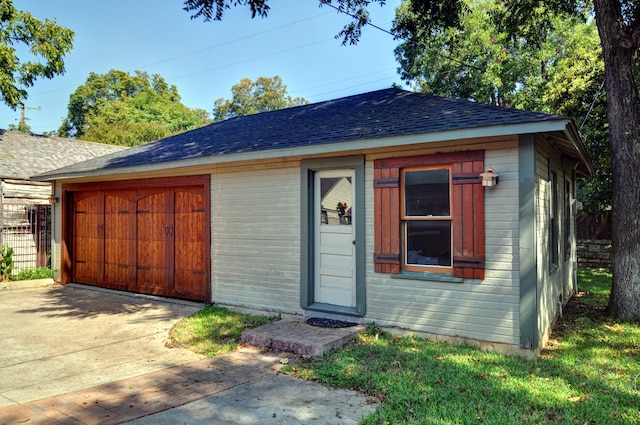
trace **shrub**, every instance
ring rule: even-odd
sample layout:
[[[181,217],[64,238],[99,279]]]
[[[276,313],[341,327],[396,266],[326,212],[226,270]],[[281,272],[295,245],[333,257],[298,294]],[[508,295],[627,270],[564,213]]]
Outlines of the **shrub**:
[[[6,282],[9,281],[14,265],[12,256],[14,252],[13,248],[3,244],[0,247],[0,274],[2,281]]]
[[[40,268],[27,269],[22,271],[16,275],[10,278],[17,281],[22,280],[32,280],[49,278],[53,278],[55,271],[49,268],[39,267]]]

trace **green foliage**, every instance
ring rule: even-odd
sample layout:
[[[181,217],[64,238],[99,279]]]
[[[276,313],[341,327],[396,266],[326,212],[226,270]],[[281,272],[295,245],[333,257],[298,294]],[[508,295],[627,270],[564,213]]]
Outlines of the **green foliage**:
[[[17,281],[28,280],[33,280],[42,279],[53,278],[55,274],[55,271],[49,268],[41,267],[36,268],[23,270],[16,275],[11,276],[11,280]]]
[[[516,356],[507,356],[466,346],[454,345],[412,337],[392,336],[372,326],[354,343],[344,349],[333,351],[321,358],[287,367],[288,373],[332,386],[358,390],[380,399],[381,403],[376,412],[363,420],[362,424],[556,424],[621,424],[640,423],[640,412],[637,407],[640,396],[637,389],[640,336],[640,324],[611,321],[603,315],[611,285],[611,274],[603,270],[581,269],[579,273],[580,293],[566,306],[564,317],[559,321],[548,345],[539,358],[532,360]]]
[[[31,133],[31,127],[27,124],[24,125],[24,126],[21,124],[15,125],[17,124],[9,124],[8,129],[9,127],[9,130],[17,131],[25,133]]]
[[[184,11],[193,12],[192,19],[195,18],[202,17],[205,21],[209,21],[213,19],[218,20],[222,18],[224,11],[232,6],[241,5],[248,5],[251,9],[253,18],[257,15],[264,17],[268,14],[269,7],[267,4],[267,0],[184,0]]]
[[[10,280],[11,275],[14,265],[13,260],[13,256],[14,252],[13,248],[7,245],[3,244],[0,247],[0,276],[5,283]]]
[[[15,9],[11,0],[0,0],[0,92],[3,102],[14,110],[27,99],[27,88],[32,86],[37,79],[42,77],[50,79],[65,72],[63,57],[71,52],[74,33],[70,30],[60,26],[46,18],[43,22],[35,18],[29,13]],[[27,57],[18,58],[16,51],[24,48],[28,53]]]
[[[266,77],[260,77],[254,82],[248,78],[244,78],[237,84],[231,87],[232,95],[232,99],[217,99],[214,104],[214,121],[218,122],[232,117],[248,115],[302,105],[310,103],[305,99],[300,97],[293,98],[287,94],[286,86],[278,75],[272,78]]]
[[[204,309],[191,316],[181,320],[170,331],[170,338],[174,344],[191,350],[197,353],[211,357],[237,348],[243,331],[267,324],[275,321],[276,317],[258,316],[236,313],[220,307],[212,306],[206,306]]]
[[[144,72],[136,71],[134,75],[118,70],[113,70],[103,75],[91,73],[84,84],[78,87],[70,97],[68,108],[68,114],[59,130],[60,134],[65,137],[72,137],[109,144],[132,146],[155,140],[199,127],[208,123],[208,114],[203,109],[190,109],[180,102],[180,98],[177,88],[173,85],[168,85],[162,77],[156,74],[150,76]]]
[[[605,98],[601,89],[604,78],[604,65],[595,21],[575,14],[551,14],[541,5],[534,15],[545,22],[536,28],[536,38],[532,41],[526,30],[516,36],[506,19],[510,12],[511,2],[497,2],[493,0],[462,0],[464,7],[457,27],[445,27],[429,32],[422,24],[423,17],[416,15],[411,1],[404,1],[397,10],[393,30],[407,38],[395,50],[403,79],[420,90],[439,95],[572,117],[579,125],[584,121],[583,133],[587,148],[593,160],[596,175],[582,183],[579,198],[588,212],[597,211],[611,207],[611,160]]]

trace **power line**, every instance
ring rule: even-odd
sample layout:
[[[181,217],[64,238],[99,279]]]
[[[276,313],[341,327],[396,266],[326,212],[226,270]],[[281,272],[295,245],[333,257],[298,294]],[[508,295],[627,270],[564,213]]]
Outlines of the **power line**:
[[[166,59],[147,65],[136,68],[137,69],[143,69],[160,64],[180,59],[214,49],[230,45],[242,41],[272,32],[291,26],[310,20],[329,14],[329,12],[325,13],[316,15],[294,21],[280,26],[256,33],[255,33],[242,37],[223,43],[178,56]]]
[[[179,76],[170,78],[167,80],[171,81],[184,78],[225,68],[245,63],[254,61],[281,54],[319,44],[324,43],[331,40],[326,39],[318,41],[287,49],[282,50],[264,55],[244,60],[229,64],[222,65],[215,67],[192,73],[186,74]]]
[[[458,59],[453,58],[442,53],[435,53],[443,58],[459,64],[465,67],[471,68],[484,73],[485,70],[476,66],[466,63]],[[372,23],[368,18],[365,24],[381,31],[392,36],[395,39],[401,39],[407,42],[409,41],[407,38],[401,37],[395,34],[390,31]],[[337,7],[330,3],[325,3],[321,3],[330,7],[334,9],[340,13],[342,13],[356,20],[360,19],[358,16],[354,15],[339,7]]]
[[[147,65],[136,67],[133,70],[145,69],[157,65],[173,61],[198,54],[207,51],[226,46],[242,41],[260,36],[272,32],[324,16],[329,14],[329,12],[318,14],[287,23],[277,27],[272,28],[222,43],[180,55],[164,59]],[[31,97],[41,95],[53,93],[71,88],[78,87],[81,83],[78,84],[70,85],[38,93],[30,94]],[[264,58],[266,56],[263,56],[256,59]],[[195,75],[196,74],[190,74],[186,76]],[[301,46],[302,48],[309,45]]]
[[[587,120],[594,106],[597,99],[599,98],[604,87],[605,82],[604,78],[600,87],[596,93],[592,102],[579,128],[579,131],[581,131]]]

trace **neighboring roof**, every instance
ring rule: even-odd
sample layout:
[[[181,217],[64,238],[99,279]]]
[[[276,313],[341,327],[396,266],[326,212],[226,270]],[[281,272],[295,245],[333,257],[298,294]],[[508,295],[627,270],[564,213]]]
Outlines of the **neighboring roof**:
[[[575,125],[569,118],[423,94],[396,89],[386,89],[323,102],[230,119],[104,157],[77,164],[40,175],[38,179],[47,180],[85,175],[123,172],[125,167],[138,168],[179,161],[183,163],[208,158],[235,160],[267,157],[269,152],[275,156],[283,156],[288,152],[300,154],[308,153],[310,147],[322,147],[326,153],[336,151],[339,143],[365,142],[367,147],[375,146],[373,141],[391,137],[441,133],[474,129],[492,129],[484,132],[465,132],[458,137],[479,137],[479,135],[521,134],[535,132],[558,132],[567,139],[579,138],[577,130],[568,131]],[[581,140],[568,140],[576,159],[589,173],[591,165]]]
[[[29,180],[32,176],[111,153],[122,151],[127,148],[111,145],[38,135],[14,131],[0,129],[0,178],[6,178],[24,180]]]

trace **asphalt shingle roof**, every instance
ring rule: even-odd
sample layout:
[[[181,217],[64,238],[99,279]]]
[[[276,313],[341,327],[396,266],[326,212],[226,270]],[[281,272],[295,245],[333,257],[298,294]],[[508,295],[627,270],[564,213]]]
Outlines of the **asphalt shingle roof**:
[[[83,141],[37,135],[14,131],[0,130],[0,178],[7,178],[23,180],[28,180],[34,175],[46,172],[111,153],[122,151],[123,147]]]
[[[60,175],[103,169],[155,164],[204,157],[319,145],[328,145],[333,143],[454,130],[567,119],[563,117],[417,93],[396,89],[386,89],[377,91],[270,112],[233,118],[217,123],[110,155],[56,170],[55,174]]]

